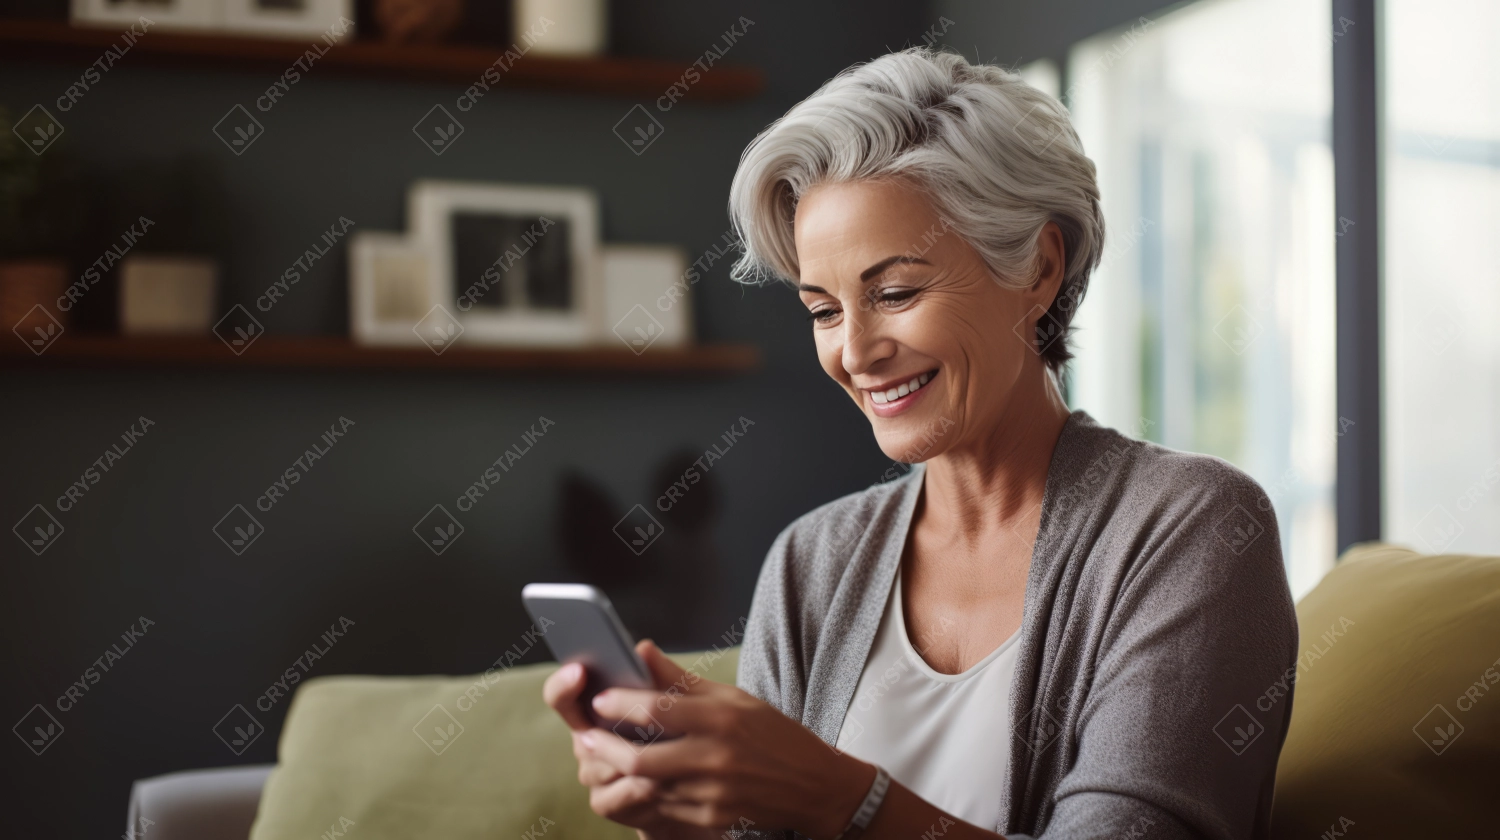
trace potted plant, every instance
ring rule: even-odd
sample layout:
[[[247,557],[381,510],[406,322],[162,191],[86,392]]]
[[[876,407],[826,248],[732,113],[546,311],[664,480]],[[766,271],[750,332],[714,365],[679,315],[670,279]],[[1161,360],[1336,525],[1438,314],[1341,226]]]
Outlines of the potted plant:
[[[38,156],[11,131],[0,132],[0,327],[10,328],[41,303],[58,322],[66,322],[67,313],[56,306],[56,299],[65,292],[69,281],[69,257],[80,227],[81,208],[74,203],[76,179],[64,150],[55,146]],[[13,125],[12,113],[0,105],[0,125]]]

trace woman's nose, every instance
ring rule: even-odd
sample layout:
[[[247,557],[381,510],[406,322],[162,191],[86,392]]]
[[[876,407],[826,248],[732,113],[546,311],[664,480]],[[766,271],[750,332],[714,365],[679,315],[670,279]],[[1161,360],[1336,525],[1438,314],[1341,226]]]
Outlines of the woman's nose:
[[[874,364],[890,356],[894,349],[894,344],[880,335],[876,317],[873,313],[861,310],[857,307],[845,307],[846,315],[842,327],[844,333],[841,354],[841,365],[851,377],[867,372]]]

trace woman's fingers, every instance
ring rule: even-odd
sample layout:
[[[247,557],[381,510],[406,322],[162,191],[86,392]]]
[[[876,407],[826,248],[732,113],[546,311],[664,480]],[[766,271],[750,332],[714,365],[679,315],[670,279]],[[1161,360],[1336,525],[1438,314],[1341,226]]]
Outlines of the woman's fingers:
[[[543,687],[544,701],[560,715],[569,727],[576,732],[587,730],[593,726],[585,715],[579,699],[585,686],[586,680],[583,667],[577,663],[569,663],[561,667],[546,680]]]
[[[674,821],[704,828],[720,828],[714,817],[714,810],[712,806],[701,803],[662,801],[657,804],[656,808],[660,815]]]
[[[653,806],[657,788],[656,783],[651,780],[639,777],[623,777],[611,783],[590,788],[590,807],[599,815],[630,824],[639,820],[642,811]]]
[[[610,784],[624,776],[614,767],[604,762],[595,760],[580,761],[579,768],[579,780],[582,785],[591,788]]]
[[[678,805],[709,804],[724,809],[731,804],[731,783],[720,778],[698,775],[661,783],[659,797],[662,803],[669,802]]]
[[[665,655],[650,639],[637,642],[636,651],[651,672],[657,688],[665,690],[675,684],[684,683],[683,688],[697,681],[696,675],[691,675]]]
[[[624,722],[644,727],[653,724],[653,711],[662,707],[668,707],[677,699],[658,691],[641,689],[613,688],[605,690],[594,696],[592,703],[593,710],[604,720]]]
[[[596,729],[589,732],[591,758],[607,765],[620,775],[647,777],[660,780],[676,779],[695,774],[723,769],[726,764],[724,749],[711,740],[693,736],[655,741],[642,748],[607,730]]]
[[[613,732],[597,728],[581,735],[591,760],[597,761],[608,766],[623,776],[635,775],[637,751],[634,745]]]
[[[603,720],[628,722],[633,732],[636,726],[646,733],[651,733],[659,727],[670,733],[699,732],[711,730],[721,718],[725,710],[722,693],[708,690],[701,695],[678,695],[646,690],[611,688],[593,697],[592,708]],[[708,685],[708,681],[701,681],[701,685]]]
[[[590,733],[571,732],[575,756],[579,764],[578,778],[581,784],[587,787],[591,787],[611,783],[623,775],[612,766],[598,758],[585,740]]]

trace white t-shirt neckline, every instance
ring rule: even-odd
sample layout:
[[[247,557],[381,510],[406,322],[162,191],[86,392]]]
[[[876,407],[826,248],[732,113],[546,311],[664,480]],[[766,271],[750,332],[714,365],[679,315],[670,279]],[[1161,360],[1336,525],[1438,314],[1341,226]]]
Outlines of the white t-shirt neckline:
[[[899,569],[887,595],[886,607],[836,740],[836,750],[884,767],[896,781],[939,808],[975,826],[998,831],[1002,793],[1005,786],[1014,739],[1010,724],[1010,696],[1019,649],[1019,630],[979,662],[959,674],[943,674],[933,670],[918,653],[906,631]]]
[[[966,681],[975,677],[1017,643],[1020,635],[1019,627],[1004,641],[978,662],[959,674],[944,674],[932,668],[910,640],[904,616],[902,574],[898,569],[892,589],[891,602],[887,609],[891,614],[891,629],[898,634],[900,643],[905,653],[912,658],[914,667],[927,678],[939,683],[957,683]]]

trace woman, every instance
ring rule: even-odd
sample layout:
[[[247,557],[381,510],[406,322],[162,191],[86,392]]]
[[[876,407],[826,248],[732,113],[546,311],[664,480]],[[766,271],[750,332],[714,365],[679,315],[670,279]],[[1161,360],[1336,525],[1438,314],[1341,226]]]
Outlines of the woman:
[[[546,697],[573,729],[575,750],[594,810],[655,840],[707,837],[726,830],[797,832],[815,840],[1051,838],[1253,838],[1266,833],[1277,759],[1291,704],[1254,702],[1295,663],[1298,639],[1275,524],[1254,481],[1222,461],[1134,441],[1066,408],[1056,384],[1069,354],[1068,326],[1100,256],[1103,234],[1094,169],[1060,105],[1002,69],[911,49],[847,70],[768,129],[745,152],[731,192],[731,211],[746,248],[735,277],[779,276],[795,283],[810,318],[821,365],[864,412],[885,455],[918,465],[902,478],[829,503],[793,523],[776,539],[762,570],[745,634],[737,689],[684,674],[647,641],[639,646],[662,691],[608,690],[592,701],[598,717],[680,736],[642,745],[591,724],[577,704],[584,678],[578,665],[563,667],[547,682]]]

